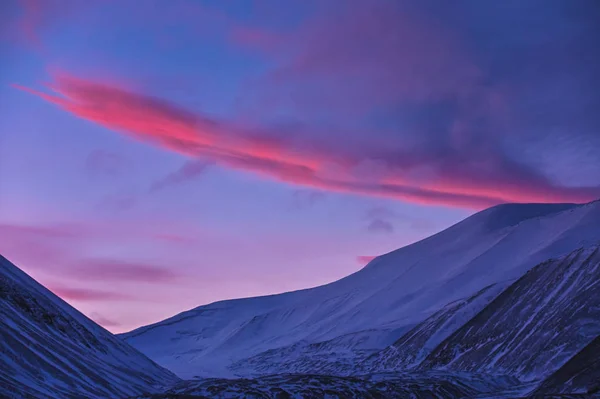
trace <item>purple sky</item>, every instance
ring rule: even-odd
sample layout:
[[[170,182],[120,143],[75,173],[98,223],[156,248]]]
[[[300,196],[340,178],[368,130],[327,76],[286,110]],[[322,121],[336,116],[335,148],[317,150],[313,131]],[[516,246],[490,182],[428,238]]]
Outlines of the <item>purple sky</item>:
[[[600,197],[600,58],[596,40],[600,35],[600,5],[596,0],[420,1],[364,0],[146,1],[8,0],[0,8],[0,252],[107,329],[119,332],[162,319],[180,311],[220,299],[274,293],[327,283],[360,269],[369,258],[426,237],[482,208],[504,202],[585,202]]]

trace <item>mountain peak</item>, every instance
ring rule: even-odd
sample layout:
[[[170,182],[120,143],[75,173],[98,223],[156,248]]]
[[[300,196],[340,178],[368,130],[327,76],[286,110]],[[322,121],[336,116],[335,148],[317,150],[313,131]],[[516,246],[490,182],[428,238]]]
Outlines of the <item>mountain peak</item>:
[[[570,203],[508,203],[499,205],[486,209],[478,214],[485,217],[484,226],[490,230],[497,230],[508,227],[514,226],[526,220],[553,215],[571,209],[575,208],[582,205]]]

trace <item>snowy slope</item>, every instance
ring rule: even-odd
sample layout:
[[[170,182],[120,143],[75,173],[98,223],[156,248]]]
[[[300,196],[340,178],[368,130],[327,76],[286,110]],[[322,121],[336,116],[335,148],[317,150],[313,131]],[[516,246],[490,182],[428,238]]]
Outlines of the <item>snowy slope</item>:
[[[597,393],[600,397],[600,334],[596,339],[589,344],[552,375],[543,382],[536,392],[536,394],[561,393]]]
[[[559,368],[570,358],[600,334],[600,247],[593,247],[576,250],[566,256],[545,262],[533,268],[501,294],[482,311],[438,346],[421,365],[421,369],[441,369],[518,375],[521,380],[536,380],[547,376]]]
[[[327,341],[312,343],[302,341],[285,347],[267,350],[249,358],[237,362],[231,365],[230,369],[240,375],[262,375],[286,373],[301,373],[345,376],[346,375],[362,374],[364,370],[358,370],[357,365],[363,360],[377,352],[381,342],[385,342],[389,336],[396,336],[397,331],[381,330],[367,330],[340,336]]]
[[[185,378],[196,376],[229,376],[233,372],[228,368],[234,363],[271,349],[282,348],[302,342],[310,344],[329,341],[342,336],[368,330],[374,331],[381,341],[373,343],[373,349],[382,349],[405,332],[453,301],[468,298],[489,285],[496,284],[500,290],[535,265],[550,258],[566,254],[577,248],[597,243],[600,239],[600,201],[583,205],[563,205],[518,204],[502,205],[483,211],[432,237],[377,258],[360,271],[336,282],[316,288],[271,296],[225,301],[199,307],[158,323],[122,335],[125,340],[157,362]],[[385,335],[385,331],[397,331],[396,337]]]
[[[494,284],[484,288],[469,298],[451,302],[416,326],[387,348],[374,354],[365,360],[357,369],[370,372],[377,371],[388,371],[412,369],[416,367],[447,337],[461,327],[479,312],[495,298],[503,285]]]
[[[178,381],[178,378],[87,318],[39,284],[0,255],[0,397],[13,398],[117,398],[147,392],[155,392]]]
[[[389,371],[408,370],[415,367],[442,341],[483,309],[503,289],[503,285],[495,284],[485,288],[468,298],[455,301],[447,305],[405,333],[393,344],[380,351],[377,346],[379,342],[385,342],[383,338],[393,336],[401,331],[369,330],[344,335],[324,342],[311,343],[301,342],[281,348],[272,349],[234,363],[230,368],[241,375],[289,373],[314,373],[344,376]]]

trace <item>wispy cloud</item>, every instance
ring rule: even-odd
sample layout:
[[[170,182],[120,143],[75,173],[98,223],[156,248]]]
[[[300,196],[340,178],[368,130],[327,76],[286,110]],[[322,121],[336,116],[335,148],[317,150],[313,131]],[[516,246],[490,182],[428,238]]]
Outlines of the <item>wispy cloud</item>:
[[[369,223],[367,227],[368,231],[373,232],[379,233],[380,232],[387,233],[389,234],[394,232],[394,228],[393,224],[389,221],[381,219],[374,219],[369,222]]]
[[[85,259],[77,262],[77,266],[71,269],[72,276],[80,278],[86,278],[105,281],[132,281],[158,283],[171,282],[177,278],[179,275],[169,268],[143,263],[138,263],[112,259]]]
[[[304,209],[309,208],[313,206],[317,203],[324,200],[326,196],[323,192],[319,191],[307,190],[294,190],[292,197],[292,205],[294,209]]]
[[[209,162],[203,161],[194,161],[186,161],[180,168],[159,179],[152,183],[149,191],[153,192],[161,190],[171,186],[180,184],[199,177],[205,173],[210,164]]]
[[[357,256],[356,260],[359,264],[364,265],[368,264],[370,262],[376,258],[378,256]]]
[[[394,225],[392,221],[396,216],[394,212],[388,208],[384,207],[375,207],[368,210],[366,214],[367,226],[367,231],[375,233],[385,233],[390,234],[394,232]]]
[[[105,317],[99,313],[95,312],[90,313],[90,318],[97,323],[103,327],[108,329],[112,327],[120,327],[123,325],[120,323],[112,320]]]
[[[156,234],[152,237],[154,238],[161,241],[169,243],[184,244],[193,244],[195,241],[195,239],[191,237],[178,234],[160,233]]]
[[[387,207],[379,206],[368,209],[365,215],[365,218],[367,222],[367,231],[376,232],[393,233],[395,224],[403,226],[413,230],[425,230],[432,229],[434,226],[431,221],[423,217],[397,212]]]
[[[91,242],[100,243],[132,242],[150,240],[159,238],[168,243],[176,242],[174,237],[185,237],[181,234],[164,232],[160,233],[142,226],[122,224],[118,226],[87,223],[78,225],[30,226],[0,224],[0,252],[9,256],[27,269],[45,272],[50,269],[53,274],[62,275],[66,274],[81,281],[96,280],[96,281],[133,283],[137,282],[156,283],[172,283],[182,276],[169,267],[146,262],[116,258],[90,258],[85,255],[85,250]],[[92,290],[88,292],[79,288],[56,286],[55,289],[72,299],[86,300],[101,299],[103,293]],[[124,298],[121,294],[106,293],[106,299],[115,299]]]
[[[81,288],[58,286],[52,286],[48,288],[55,294],[65,300],[84,301],[119,301],[131,299],[131,297],[123,293],[104,291],[87,288]]]
[[[110,177],[112,178],[117,177],[122,174],[126,167],[126,160],[121,156],[113,152],[98,149],[91,152],[86,159],[85,164],[85,169],[89,176],[94,177]]]
[[[338,152],[319,145],[290,142],[289,138],[278,137],[256,129],[243,130],[190,112],[165,101],[135,93],[113,86],[59,74],[50,86],[59,96],[17,86],[53,103],[77,116],[141,140],[149,141],[166,149],[191,157],[210,161],[223,167],[248,171],[291,184],[325,190],[393,198],[425,204],[437,204],[473,208],[480,208],[507,201],[550,202],[562,201],[585,202],[600,196],[600,188],[578,188],[557,186],[530,169],[490,153],[473,153],[473,160],[449,155],[438,160],[422,155],[418,157],[400,148],[394,153],[364,151],[351,156],[345,151]],[[375,173],[370,169],[357,173],[365,163],[374,159],[382,165]],[[414,173],[425,166],[432,171],[419,179]]]

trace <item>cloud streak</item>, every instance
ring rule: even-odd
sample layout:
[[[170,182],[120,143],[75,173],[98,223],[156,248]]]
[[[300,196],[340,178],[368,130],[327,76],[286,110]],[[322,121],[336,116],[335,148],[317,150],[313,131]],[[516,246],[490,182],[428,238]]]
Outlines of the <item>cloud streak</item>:
[[[110,328],[121,327],[122,325],[121,323],[114,321],[105,317],[99,313],[95,312],[90,313],[90,318],[96,322],[98,324],[108,329]]]
[[[65,300],[82,301],[118,301],[132,299],[129,296],[121,293],[102,291],[93,289],[85,288],[63,287],[58,286],[49,288],[53,293]]]
[[[126,167],[126,161],[119,155],[110,151],[100,150],[93,150],[88,156],[85,161],[85,171],[92,177],[106,177],[115,178],[122,174]]]
[[[162,178],[153,182],[149,190],[151,192],[156,192],[171,186],[180,184],[198,177],[204,174],[210,163],[203,161],[188,161],[176,171],[170,173]]]
[[[295,143],[288,139],[267,134],[266,130],[241,129],[233,124],[215,121],[159,99],[128,91],[118,87],[58,73],[49,87],[57,94],[49,94],[21,86],[14,86],[38,96],[77,116],[139,140],[149,142],[170,151],[174,151],[189,157],[207,160],[223,167],[256,173],[262,176],[295,185],[337,192],[384,197],[424,204],[436,204],[470,208],[481,208],[503,202],[586,202],[600,196],[599,188],[578,188],[557,186],[533,171],[493,153],[473,153],[473,160],[448,155],[435,159],[430,155],[400,149],[391,153],[378,151],[351,156],[348,152],[331,150],[316,143]]]
[[[96,280],[109,281],[133,281],[155,283],[171,282],[179,276],[169,269],[154,265],[142,263],[137,263],[118,260],[106,259],[86,259],[78,262],[76,267],[72,268],[71,272],[73,276],[81,278],[83,277]]]

